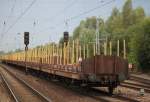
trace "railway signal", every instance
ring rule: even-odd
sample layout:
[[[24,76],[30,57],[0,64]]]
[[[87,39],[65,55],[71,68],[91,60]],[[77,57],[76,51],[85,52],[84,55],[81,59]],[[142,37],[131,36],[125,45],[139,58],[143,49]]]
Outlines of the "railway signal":
[[[27,74],[28,69],[26,64],[27,60],[27,53],[29,42],[29,32],[24,32],[24,38],[25,50],[25,65],[26,69],[25,67],[26,73]]]
[[[67,45],[67,43],[69,39],[69,34],[66,30],[64,33],[64,41]]]
[[[29,32],[24,32],[24,44],[27,46],[29,43]]]

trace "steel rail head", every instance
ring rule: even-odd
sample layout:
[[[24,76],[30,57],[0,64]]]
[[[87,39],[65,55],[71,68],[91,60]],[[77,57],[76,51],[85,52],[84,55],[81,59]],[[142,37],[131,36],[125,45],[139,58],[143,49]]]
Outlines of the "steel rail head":
[[[141,90],[139,89],[144,88],[144,90],[148,93],[150,93],[150,92],[149,88],[142,87],[134,85],[128,84],[122,84],[119,86],[125,87],[136,90]]]
[[[25,81],[22,79],[18,77],[10,71],[4,66],[2,66],[4,69],[17,79],[25,85],[35,93],[45,100],[47,102],[52,102],[52,100],[45,96],[40,92],[35,89],[31,86]]]
[[[132,98],[120,95],[116,96],[113,97],[117,98],[131,102],[140,102],[140,101]]]
[[[118,99],[124,101],[125,100],[131,102],[140,102],[140,101],[126,96],[122,95],[114,95],[116,94],[112,95],[113,98]],[[96,88],[91,88],[92,90],[102,93],[106,95],[108,95],[108,92],[101,90],[100,90]]]
[[[53,102],[51,100],[38,91],[31,86],[23,80],[19,78],[15,75],[15,77],[19,79],[21,81],[27,86],[31,89],[37,94],[42,97],[42,98],[48,102]]]
[[[2,78],[2,79],[6,85],[8,89],[13,97],[13,99],[16,101],[14,102],[19,102],[19,98],[18,100],[14,93],[7,81],[2,73],[0,73],[0,74]]]
[[[130,75],[130,80],[133,80],[141,82],[145,84],[150,84],[150,79],[147,79],[139,77],[132,75]]]

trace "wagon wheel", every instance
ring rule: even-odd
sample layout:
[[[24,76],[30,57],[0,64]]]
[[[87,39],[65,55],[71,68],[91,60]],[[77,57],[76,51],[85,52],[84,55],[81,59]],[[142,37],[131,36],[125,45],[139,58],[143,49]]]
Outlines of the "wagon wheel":
[[[71,82],[69,79],[65,78],[64,81],[67,86],[68,86],[72,83]]]
[[[113,94],[114,87],[110,86],[109,85],[108,90],[110,95],[114,95]]]

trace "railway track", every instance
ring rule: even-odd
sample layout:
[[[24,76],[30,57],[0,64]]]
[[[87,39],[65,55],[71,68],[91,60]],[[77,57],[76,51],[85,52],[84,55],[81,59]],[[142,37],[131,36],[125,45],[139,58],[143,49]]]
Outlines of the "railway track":
[[[148,93],[150,93],[150,87],[145,85],[133,83],[125,82],[123,83],[119,86],[126,87],[137,90],[143,89]]]
[[[3,80],[7,86],[8,89],[13,97],[13,98],[15,102],[51,102],[51,100],[46,97],[41,93],[39,92],[23,80],[17,76],[12,73],[8,70],[3,67],[3,69],[1,71],[1,75]]]
[[[138,90],[143,89],[148,93],[150,93],[150,87],[149,83],[150,85],[150,80],[138,77],[134,76],[131,76],[129,80],[130,81],[126,81],[120,84],[122,85],[119,86],[126,87],[132,89],[140,91]]]
[[[147,93],[150,93],[150,89],[144,88],[145,87],[140,87],[135,84],[136,85],[123,84],[122,84],[119,86],[125,87],[136,90],[140,91],[140,89],[144,89]]]
[[[111,96],[109,96],[110,98],[119,100],[119,102],[121,101],[130,102],[141,102],[137,100],[132,97],[130,97],[123,95],[121,95],[117,94],[119,95],[115,94]],[[93,88],[91,89],[99,93],[102,93],[108,97],[108,92],[104,91],[101,90],[96,88]],[[110,102],[112,100],[108,101]],[[94,97],[95,97],[95,96],[94,95]]]
[[[11,93],[7,86],[7,84],[5,83],[3,78],[1,74],[0,75],[0,102],[15,102],[14,98]]]
[[[132,75],[130,76],[130,80],[138,81],[139,82],[150,85],[150,80],[143,78]]]
[[[126,84],[133,85],[145,88],[150,89],[150,85],[149,84],[145,84],[137,81],[126,81],[122,83]]]
[[[119,95],[115,94],[113,95],[109,95],[108,92],[105,91],[98,88],[84,88],[80,87],[79,89],[79,86],[76,90],[76,88],[69,88],[67,89],[72,90],[78,93],[79,94],[90,97],[91,98],[98,101],[103,102],[139,102],[141,101],[134,99],[136,98],[126,96],[124,95]]]
[[[69,89],[70,91],[70,89],[75,92],[81,95],[84,95],[85,97],[89,97],[94,100],[96,100],[102,102],[112,102],[110,101],[119,102],[127,102],[125,101],[132,102],[139,102],[139,101],[133,98],[121,95],[116,95],[110,96],[109,97],[108,92],[101,90],[93,88],[87,88],[89,89],[81,88],[71,88],[67,87],[67,89]],[[63,87],[62,83],[61,83],[57,82],[59,83],[55,83],[59,85],[60,83]],[[13,72],[12,69],[9,71]],[[11,68],[6,68],[8,70]],[[15,70],[17,70],[16,68],[14,71],[17,72]],[[17,74],[18,76],[20,75],[18,74]],[[2,66],[5,67],[7,66]]]
[[[14,95],[14,91],[13,91],[8,83],[4,77],[3,74],[0,74],[1,77],[3,81],[9,92],[15,102],[19,102],[15,94]]]

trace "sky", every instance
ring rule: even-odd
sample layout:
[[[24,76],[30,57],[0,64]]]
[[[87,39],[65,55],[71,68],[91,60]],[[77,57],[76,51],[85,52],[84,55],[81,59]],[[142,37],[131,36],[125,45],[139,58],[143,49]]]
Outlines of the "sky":
[[[0,0],[0,51],[5,51],[5,52],[14,50],[19,48],[20,49],[24,49],[24,32],[30,32],[30,41],[29,48],[34,47],[38,45],[43,45],[50,42],[58,42],[59,40],[63,35],[63,31],[68,31],[71,36],[73,31],[77,26],[78,26],[81,20],[85,20],[88,16],[89,17],[95,16],[103,18],[105,20],[109,17],[112,11],[112,8],[117,7],[121,12],[123,4],[127,0]],[[148,16],[150,15],[150,0],[133,0],[133,8],[135,8],[139,6],[143,7],[145,11]],[[87,13],[86,12],[94,8],[98,8]],[[81,14],[84,14],[80,16],[77,16]]]

